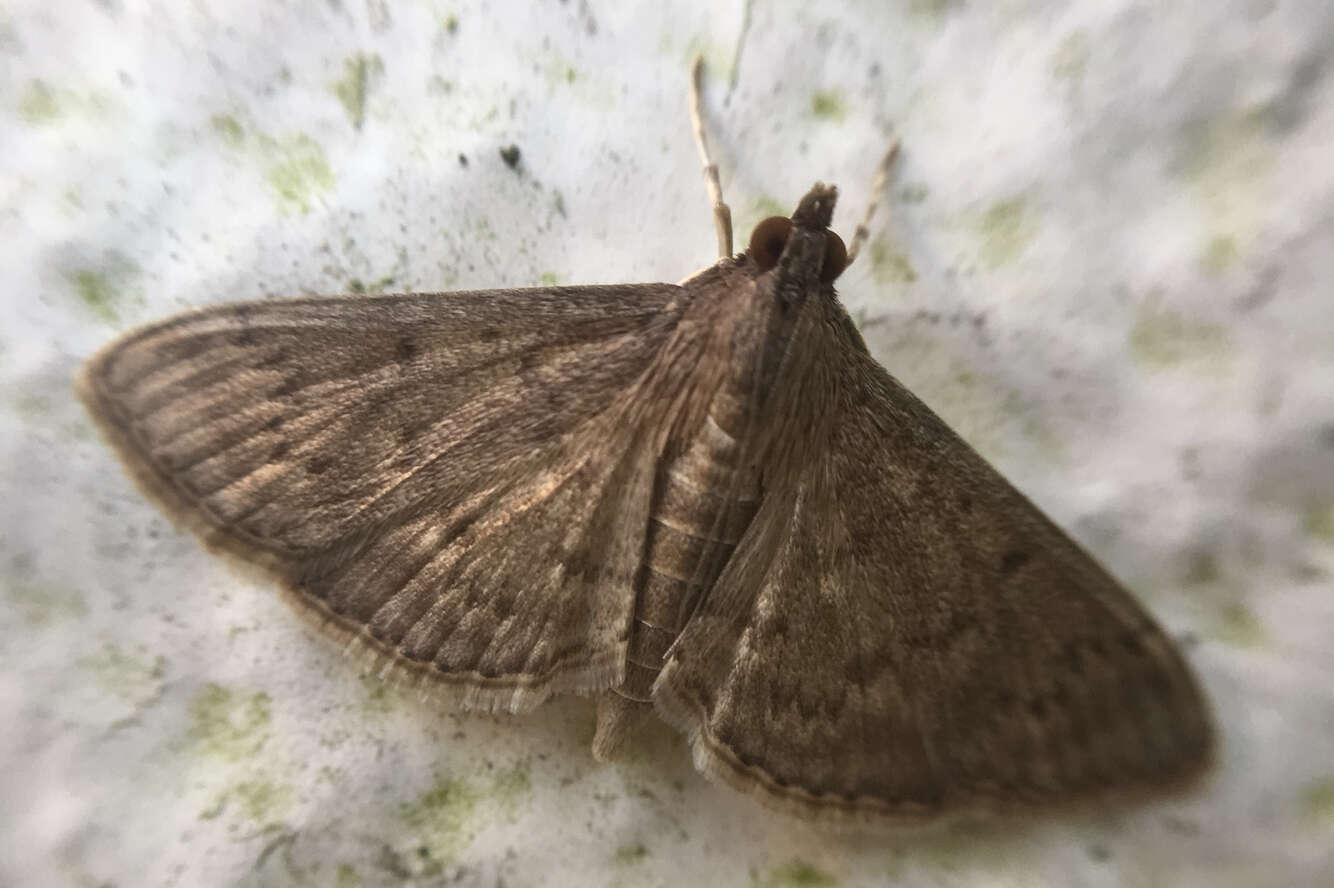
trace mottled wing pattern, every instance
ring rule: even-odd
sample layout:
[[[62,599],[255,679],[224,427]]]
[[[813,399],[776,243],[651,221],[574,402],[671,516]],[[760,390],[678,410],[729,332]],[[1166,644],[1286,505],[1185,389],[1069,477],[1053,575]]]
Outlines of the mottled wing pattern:
[[[556,689],[593,690],[619,682],[657,454],[644,432],[657,418],[644,415],[643,380],[678,323],[683,290],[670,284],[259,302],[207,309],[155,324],[124,337],[89,361],[78,382],[82,398],[135,477],[173,515],[213,545],[278,574],[300,610],[344,641],[362,643],[400,673],[456,686],[466,704],[525,709]]]
[[[689,734],[700,769],[779,807],[826,821],[912,821],[952,812],[1071,800],[1184,779],[1201,770],[1209,755],[1210,729],[1202,697],[1168,638],[1109,575],[870,357],[843,315],[812,325],[809,366],[782,380],[776,411],[793,414],[784,426],[789,442],[764,467],[766,498],[726,570],[678,642],[654,690],[659,711]]]

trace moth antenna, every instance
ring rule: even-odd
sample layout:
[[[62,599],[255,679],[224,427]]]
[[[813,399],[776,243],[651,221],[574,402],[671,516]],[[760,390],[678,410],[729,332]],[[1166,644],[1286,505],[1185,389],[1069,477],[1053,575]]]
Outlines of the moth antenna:
[[[890,171],[900,149],[900,141],[895,137],[878,166],[869,189],[868,202],[862,218],[855,230],[847,249],[845,267],[851,265],[869,237],[869,223],[877,208],[886,188]]]
[[[713,211],[720,259],[732,256],[733,236],[730,208],[723,200],[717,164],[712,160],[707,141],[702,112],[702,79],[703,61],[702,56],[696,56],[692,66],[690,97],[690,115],[694,137],[702,162],[706,187]]]

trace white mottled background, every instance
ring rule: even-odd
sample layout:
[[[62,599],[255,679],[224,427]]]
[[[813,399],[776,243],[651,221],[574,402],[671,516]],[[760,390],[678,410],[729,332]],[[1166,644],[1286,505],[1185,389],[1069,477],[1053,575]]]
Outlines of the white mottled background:
[[[2,885],[889,885],[1264,886],[1334,885],[1334,7],[1326,0],[765,2],[294,2],[11,0],[0,9],[0,877]],[[685,115],[688,63],[697,51],[710,63],[707,109],[742,244],[757,218],[789,208],[816,178],[844,186],[836,226],[848,232],[891,132],[905,148],[868,254],[839,282],[876,355],[1130,585],[1185,645],[1213,700],[1224,741],[1219,771],[1200,793],[1160,805],[1074,820],[876,839],[828,837],[698,778],[679,739],[659,727],[623,763],[590,760],[591,705],[573,698],[518,719],[452,715],[387,689],[308,633],[267,587],[246,582],[179,533],[137,495],[70,395],[78,362],[117,333],[179,309],[229,299],[314,293],[680,279],[713,258],[714,236]],[[517,171],[498,156],[511,143],[522,151]]]

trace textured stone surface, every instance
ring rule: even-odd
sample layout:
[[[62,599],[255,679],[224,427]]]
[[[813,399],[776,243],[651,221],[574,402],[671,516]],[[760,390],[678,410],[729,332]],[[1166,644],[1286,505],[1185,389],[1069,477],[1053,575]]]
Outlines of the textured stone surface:
[[[1334,865],[1334,597],[1334,154],[1334,13],[1327,2],[972,2],[655,4],[138,3],[16,3],[0,11],[0,300],[0,599],[0,883],[19,885],[721,884],[726,885],[1313,884]],[[1188,647],[1214,703],[1224,742],[1218,775],[1198,795],[1145,808],[1045,823],[873,838],[829,837],[775,816],[695,775],[680,739],[658,726],[620,763],[595,765],[589,702],[561,700],[521,719],[450,714],[389,689],[310,635],[269,589],[238,576],[172,528],[135,493],[74,402],[68,380],[80,360],[119,331],[188,306],[262,295],[680,279],[711,259],[714,237],[684,112],[688,62],[699,51],[711,65],[706,105],[741,243],[759,218],[788,210],[816,178],[844,188],[835,226],[849,234],[875,162],[893,131],[905,149],[868,252],[839,282],[876,355],[1126,582]]]

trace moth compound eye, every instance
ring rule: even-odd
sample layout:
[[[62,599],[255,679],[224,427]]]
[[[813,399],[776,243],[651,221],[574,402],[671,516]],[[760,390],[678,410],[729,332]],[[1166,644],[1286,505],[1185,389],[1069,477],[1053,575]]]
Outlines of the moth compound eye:
[[[792,227],[792,221],[788,217],[774,216],[764,220],[757,225],[752,234],[747,252],[762,270],[768,270],[776,265],[781,255]]]
[[[826,231],[825,253],[820,277],[822,282],[829,283],[838,277],[847,265],[847,251],[844,243],[838,235],[832,231]]]

